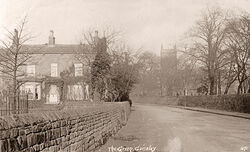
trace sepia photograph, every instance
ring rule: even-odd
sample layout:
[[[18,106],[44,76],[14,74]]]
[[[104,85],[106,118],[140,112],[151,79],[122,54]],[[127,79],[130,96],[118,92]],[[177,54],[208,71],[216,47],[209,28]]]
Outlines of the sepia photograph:
[[[250,152],[250,0],[0,0],[0,152]]]

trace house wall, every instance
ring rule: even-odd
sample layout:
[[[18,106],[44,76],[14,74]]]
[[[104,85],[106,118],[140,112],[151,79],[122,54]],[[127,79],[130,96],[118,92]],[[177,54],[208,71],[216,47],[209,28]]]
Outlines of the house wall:
[[[38,100],[43,99],[44,101],[46,97],[46,102],[47,104],[50,97],[53,98],[48,93],[50,93],[50,91],[46,93],[43,90],[44,88],[45,90],[44,83],[40,81],[38,86],[37,83],[38,83],[36,78],[44,78],[47,76],[51,76],[51,64],[53,63],[57,63],[57,77],[60,78],[61,73],[65,71],[69,71],[70,73],[70,77],[73,79],[75,75],[74,70],[74,64],[76,64],[80,63],[75,57],[76,54],[33,54],[31,58],[25,63],[28,65],[35,65],[35,76],[29,76],[26,74],[27,75],[22,78],[27,78],[23,81],[25,82],[21,88],[20,87],[22,93],[25,90],[26,93],[31,92],[31,100]],[[86,64],[85,67],[83,64],[83,77],[87,77],[84,72],[87,68]],[[27,66],[22,66],[22,71],[26,73],[27,71]],[[66,89],[65,93],[69,92],[68,88],[73,88],[71,87],[65,86],[64,90],[65,89]],[[74,93],[70,96],[77,95],[80,93]],[[80,97],[75,97],[73,98],[79,99],[83,99],[83,97],[79,98]],[[28,88],[32,85],[31,89]],[[75,84],[70,84],[73,85]],[[61,95],[56,95],[59,96]]]
[[[76,63],[81,63],[74,58],[75,54],[33,54],[31,58],[27,63],[28,64],[33,65],[34,63],[35,67],[36,76],[50,76],[51,74],[51,64],[53,63],[57,63],[58,76],[60,76],[61,75],[59,74],[65,70],[67,70]],[[26,67],[27,66],[23,67],[23,70],[26,71]]]

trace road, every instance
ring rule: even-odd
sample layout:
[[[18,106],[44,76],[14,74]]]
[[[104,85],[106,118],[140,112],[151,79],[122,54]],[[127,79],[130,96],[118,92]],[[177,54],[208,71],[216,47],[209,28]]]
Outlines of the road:
[[[147,152],[221,152],[240,152],[244,150],[250,151],[250,120],[246,119],[232,117],[206,113],[185,110],[158,105],[148,105],[136,104],[133,108],[127,125],[122,128],[115,136],[110,138],[106,144],[96,151],[105,152],[118,152],[122,151]]]

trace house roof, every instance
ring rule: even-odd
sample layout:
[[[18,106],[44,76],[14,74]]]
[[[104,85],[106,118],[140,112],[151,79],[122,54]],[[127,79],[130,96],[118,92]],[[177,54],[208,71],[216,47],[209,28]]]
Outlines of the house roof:
[[[52,46],[45,44],[41,45],[23,45],[22,47],[22,51],[31,54],[75,54],[82,50],[87,54],[88,53],[95,53],[88,50],[90,50],[90,47],[86,45],[81,44],[56,44]]]

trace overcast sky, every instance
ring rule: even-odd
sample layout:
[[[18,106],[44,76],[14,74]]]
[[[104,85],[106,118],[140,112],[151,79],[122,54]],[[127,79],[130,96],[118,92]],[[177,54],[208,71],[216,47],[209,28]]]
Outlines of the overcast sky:
[[[56,43],[65,44],[78,43],[81,33],[89,29],[95,29],[100,30],[108,26],[123,32],[123,39],[132,47],[137,48],[142,47],[146,50],[152,51],[159,54],[161,43],[167,48],[171,47],[181,39],[183,34],[193,25],[195,20],[199,17],[200,11],[208,5],[218,5],[223,8],[238,9],[245,10],[250,12],[250,0],[0,0],[0,38],[3,38],[3,27],[7,27],[11,31],[20,20],[26,13],[28,16],[28,23],[26,28],[37,36],[28,43],[41,44],[47,43],[50,29],[55,31]]]

